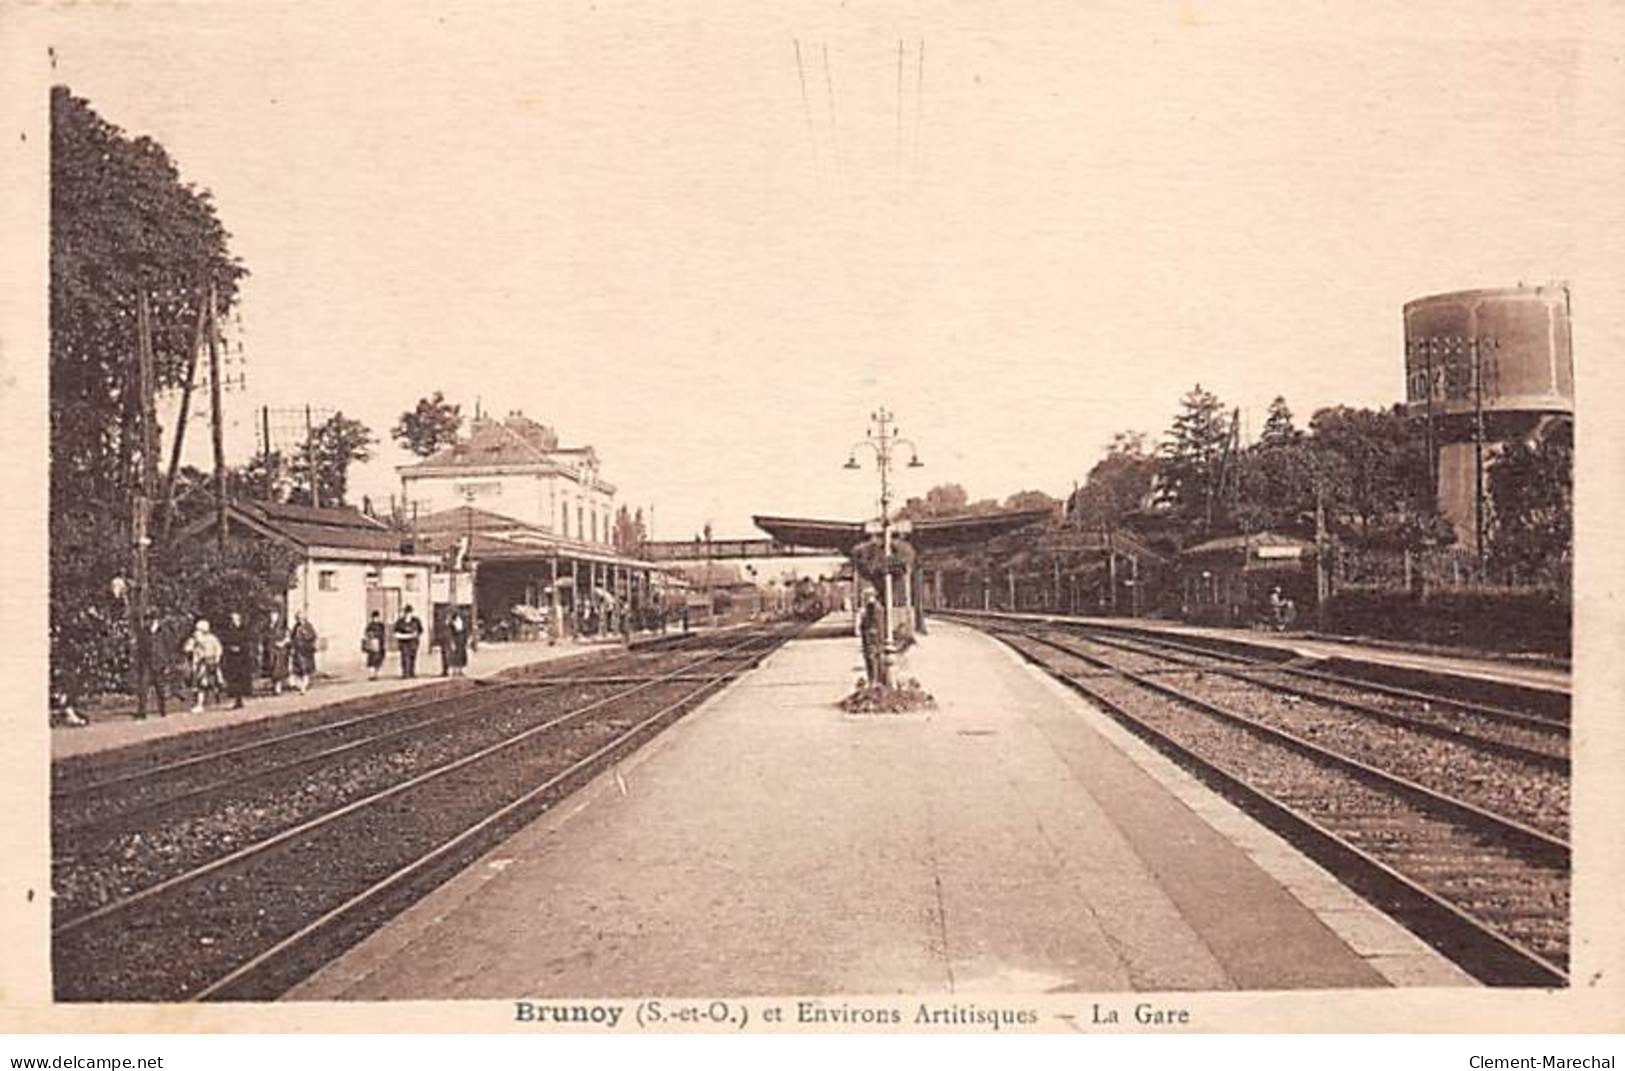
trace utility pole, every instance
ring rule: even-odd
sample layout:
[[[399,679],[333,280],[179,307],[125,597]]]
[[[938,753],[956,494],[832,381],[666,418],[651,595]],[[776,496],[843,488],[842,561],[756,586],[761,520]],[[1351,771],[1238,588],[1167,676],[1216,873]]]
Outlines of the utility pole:
[[[272,443],[270,425],[270,409],[268,405],[262,406],[261,421],[262,419],[263,453],[266,469],[266,484],[265,493],[267,502],[273,501],[275,497],[275,487],[277,474],[273,458]]]
[[[1474,402],[1475,498],[1475,540],[1476,564],[1479,584],[1484,582],[1486,552],[1487,524],[1484,472],[1485,435],[1483,387],[1483,362],[1486,351],[1493,351],[1496,344],[1494,338],[1476,338],[1467,340],[1472,363]]]
[[[1315,523],[1316,527],[1315,543],[1316,548],[1317,605],[1316,606],[1317,628],[1324,631],[1326,616],[1326,605],[1330,598],[1329,552],[1322,482],[1317,478],[1315,483],[1316,505]]]
[[[136,705],[138,717],[146,717],[147,693],[151,683],[150,588],[149,556],[152,498],[157,482],[158,464],[157,460],[158,440],[154,407],[155,374],[149,302],[145,289],[138,292],[137,315],[137,392],[140,410],[141,440],[141,466],[133,500],[132,521],[133,567],[134,580],[129,605],[134,646]]]
[[[199,355],[204,343],[204,331],[208,323],[206,302],[199,300],[195,328],[191,347],[189,351],[169,463],[163,490],[163,534],[166,541],[174,520],[174,491],[185,439]]]
[[[208,331],[207,338],[210,366],[211,412],[217,547],[223,554],[227,538],[227,525],[226,510],[221,368],[219,359],[217,311],[215,286],[211,279],[207,296]]]
[[[321,507],[319,483],[315,453],[314,432],[311,409],[307,403],[305,407],[306,451],[307,473],[310,484],[313,507],[317,508]]]

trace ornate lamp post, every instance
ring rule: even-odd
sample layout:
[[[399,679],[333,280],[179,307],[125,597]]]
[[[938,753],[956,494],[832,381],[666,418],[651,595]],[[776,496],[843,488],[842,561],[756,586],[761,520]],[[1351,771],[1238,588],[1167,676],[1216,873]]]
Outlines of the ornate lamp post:
[[[894,642],[892,606],[893,600],[893,582],[891,569],[892,547],[891,495],[890,472],[894,450],[905,445],[910,451],[909,469],[923,467],[917,455],[917,448],[912,441],[898,436],[894,415],[883,406],[870,415],[875,427],[868,430],[866,439],[853,444],[844,468],[854,470],[861,468],[855,456],[859,448],[869,448],[875,452],[880,482],[880,532],[882,539],[882,565],[884,576],[882,608],[883,644],[881,655],[881,683],[890,686],[890,665]]]

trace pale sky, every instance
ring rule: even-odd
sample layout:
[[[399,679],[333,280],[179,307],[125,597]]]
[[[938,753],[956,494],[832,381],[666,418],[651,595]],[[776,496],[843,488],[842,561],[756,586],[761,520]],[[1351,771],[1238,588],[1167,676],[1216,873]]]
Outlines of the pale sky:
[[[943,4],[855,11],[843,4],[144,5],[50,11],[54,74],[116,125],[165,144],[187,179],[208,188],[251,276],[239,310],[249,389],[229,397],[232,456],[248,456],[259,405],[338,407],[386,436],[399,413],[438,388],[466,409],[521,410],[598,451],[623,503],[653,507],[657,538],[688,538],[710,519],[718,536],[750,535],[752,512],[854,517],[873,512],[874,477],[840,468],[876,404],[892,407],[927,466],[902,473],[903,495],[957,480],[977,499],[1031,487],[1062,495],[1121,428],[1159,433],[1197,380],[1259,424],[1270,397],[1282,392],[1302,420],[1322,404],[1388,405],[1403,393],[1401,304],[1435,291],[1570,280],[1578,340],[1584,336],[1587,289],[1573,253],[1586,225],[1575,87],[1588,28],[1584,9],[1534,4],[1352,5]],[[356,492],[388,497],[405,455],[389,444],[351,481]],[[901,139],[898,134],[898,39],[905,41]],[[806,105],[793,49],[801,41]]]

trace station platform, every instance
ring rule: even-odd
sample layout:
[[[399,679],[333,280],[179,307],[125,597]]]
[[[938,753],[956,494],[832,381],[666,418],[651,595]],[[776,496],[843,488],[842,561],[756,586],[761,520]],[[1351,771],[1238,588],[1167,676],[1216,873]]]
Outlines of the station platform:
[[[847,715],[836,704],[861,674],[860,649],[849,635],[796,639],[761,666],[292,990],[289,1000],[379,1000],[468,998],[1070,992],[1472,985],[1458,969],[1070,691],[975,629],[938,620],[896,668],[936,695],[936,709],[907,715]]]
[[[1270,632],[1265,630],[1199,626],[1157,618],[1095,617],[1033,612],[989,615],[1026,620],[1087,625],[1111,629],[1136,630],[1238,643],[1279,650],[1304,659],[1369,665],[1480,681],[1517,688],[1567,695],[1572,694],[1572,677],[1568,670],[1552,666],[1544,659],[1521,660],[1513,655],[1495,657],[1411,647],[1396,643],[1365,642],[1347,638],[1330,638],[1311,634]],[[980,616],[981,611],[949,611],[971,617]]]
[[[447,681],[439,675],[438,650],[419,655],[417,677],[400,678],[398,656],[391,654],[376,680],[369,679],[365,669],[348,664],[326,672],[318,660],[318,674],[307,693],[289,691],[277,696],[267,693],[264,679],[255,679],[256,692],[241,709],[231,709],[229,702],[211,704],[201,713],[191,713],[189,698],[171,698],[167,716],[160,717],[151,707],[147,719],[134,718],[133,703],[127,699],[119,708],[87,711],[89,724],[81,726],[54,725],[50,734],[52,760],[113,750],[153,740],[301,713],[365,697],[415,689]],[[484,677],[516,667],[577,656],[590,656],[594,650],[620,650],[619,641],[607,640],[600,642],[565,642],[552,646],[542,642],[484,643],[469,655],[468,677]]]

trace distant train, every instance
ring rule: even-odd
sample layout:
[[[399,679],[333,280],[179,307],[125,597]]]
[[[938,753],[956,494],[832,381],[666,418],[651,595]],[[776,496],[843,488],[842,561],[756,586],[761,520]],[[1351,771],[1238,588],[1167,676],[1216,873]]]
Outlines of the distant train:
[[[822,586],[816,581],[810,578],[800,578],[795,585],[792,606],[792,614],[796,619],[809,622],[817,620],[824,616],[829,607]]]

